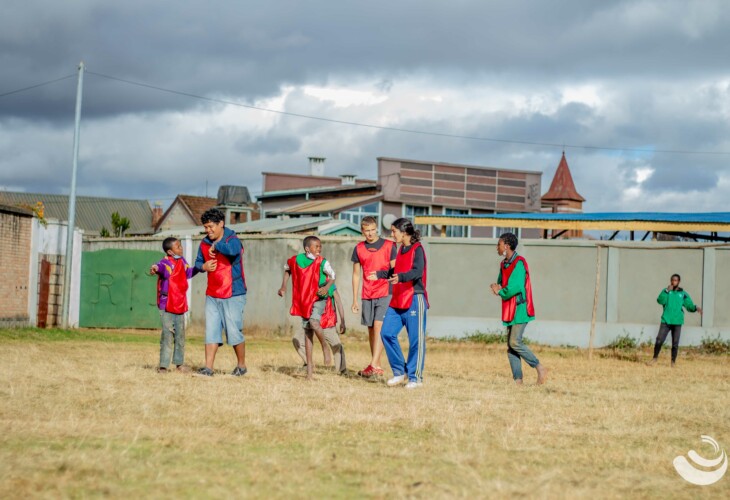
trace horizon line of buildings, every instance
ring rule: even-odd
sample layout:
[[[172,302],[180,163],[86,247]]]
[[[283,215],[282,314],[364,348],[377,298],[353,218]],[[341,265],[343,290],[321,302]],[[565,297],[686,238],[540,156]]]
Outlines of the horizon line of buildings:
[[[324,157],[309,157],[310,174],[263,172],[262,193],[254,200],[246,186],[220,186],[217,198],[179,194],[164,212],[159,202],[151,207],[148,201],[84,196],[76,196],[76,225],[88,236],[98,236],[103,227],[109,228],[112,213],[116,212],[130,221],[127,236],[177,233],[184,230],[193,231],[200,226],[200,215],[211,207],[225,211],[227,225],[252,232],[265,232],[278,221],[276,232],[318,232],[321,226],[324,234],[359,234],[360,221],[366,216],[374,216],[385,230],[395,218],[425,215],[474,215],[535,212],[580,213],[585,200],[576,190],[564,151],[549,189],[541,196],[542,172],[385,157],[377,157],[377,179],[358,179],[356,175],[326,176]],[[0,191],[0,205],[28,208],[42,202],[45,218],[68,220],[68,195]],[[503,231],[514,230],[524,238],[540,238],[540,231],[526,229],[448,226],[445,237],[493,237]],[[424,236],[441,234],[434,228],[423,225],[420,229]],[[300,218],[289,227],[279,221]],[[314,226],[301,223],[315,219],[319,222]],[[572,232],[564,237],[581,237],[580,232]]]

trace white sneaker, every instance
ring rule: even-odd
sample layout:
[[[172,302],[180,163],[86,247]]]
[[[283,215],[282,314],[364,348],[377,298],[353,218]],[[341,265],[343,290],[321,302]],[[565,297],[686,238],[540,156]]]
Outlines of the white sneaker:
[[[405,375],[401,375],[399,376],[395,376],[387,381],[387,385],[390,386],[395,386],[400,384],[404,382],[405,380]]]
[[[413,389],[420,388],[423,384],[422,382],[410,381],[406,384],[405,388],[408,389]]]

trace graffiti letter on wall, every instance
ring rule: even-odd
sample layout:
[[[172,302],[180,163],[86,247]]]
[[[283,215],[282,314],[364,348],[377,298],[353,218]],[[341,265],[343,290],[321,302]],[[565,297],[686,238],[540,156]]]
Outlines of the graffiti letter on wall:
[[[112,298],[111,287],[114,281],[113,275],[108,273],[97,273],[98,282],[97,287],[98,292],[96,301],[92,301],[93,304],[99,304],[102,292],[102,288],[105,288],[109,296],[109,301],[112,305],[116,305]],[[104,283],[103,277],[108,277],[109,281]]]

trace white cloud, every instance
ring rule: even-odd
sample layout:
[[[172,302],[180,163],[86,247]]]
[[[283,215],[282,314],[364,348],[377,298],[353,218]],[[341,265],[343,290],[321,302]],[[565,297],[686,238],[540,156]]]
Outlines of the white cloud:
[[[345,108],[353,106],[370,106],[388,101],[388,96],[383,94],[378,94],[372,91],[359,90],[342,88],[324,87],[304,86],[303,89],[304,94],[315,97],[319,100],[332,102],[335,107],[340,108]]]

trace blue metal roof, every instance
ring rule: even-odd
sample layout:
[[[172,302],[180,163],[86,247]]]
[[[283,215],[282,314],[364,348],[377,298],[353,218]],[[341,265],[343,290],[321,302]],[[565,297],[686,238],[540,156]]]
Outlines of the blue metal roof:
[[[509,213],[474,215],[452,215],[434,214],[421,217],[432,217],[460,219],[510,219],[554,221],[635,221],[689,223],[707,223],[730,224],[730,212],[686,213],[656,212],[608,212],[606,213]]]

